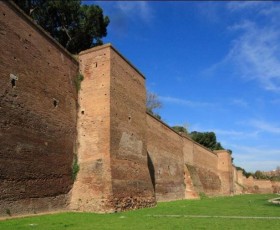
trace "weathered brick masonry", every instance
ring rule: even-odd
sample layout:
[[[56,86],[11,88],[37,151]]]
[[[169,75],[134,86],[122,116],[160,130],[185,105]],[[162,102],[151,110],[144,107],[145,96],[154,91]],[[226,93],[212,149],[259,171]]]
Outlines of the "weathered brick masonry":
[[[0,215],[23,213],[31,213],[66,208],[68,201],[68,193],[72,187],[73,181],[71,177],[72,165],[76,136],[76,127],[77,93],[74,82],[78,69],[78,63],[62,48],[41,30],[12,4],[7,1],[0,1],[0,126]]]
[[[72,201],[71,205],[73,209],[88,211],[108,212],[125,210],[151,206],[155,204],[155,199],[154,192],[147,165],[146,122],[146,110],[145,103],[146,99],[145,84],[145,80],[141,73],[137,70],[110,45],[105,45],[82,52],[79,56],[81,69],[85,79],[82,83],[82,88],[79,95],[79,103],[80,105],[78,127],[78,142],[79,162],[81,170],[75,183],[72,193]]]
[[[109,44],[84,51],[79,54],[79,63],[65,50],[26,16],[13,4],[6,1],[0,1],[0,174],[0,216],[66,209],[83,211],[112,212],[154,206],[159,201],[198,198],[200,192],[211,196],[237,194],[251,192],[260,193],[279,192],[280,183],[246,178],[232,164],[230,154],[226,151],[211,151],[183,135],[176,132],[163,122],[146,113],[145,103],[146,99],[145,77],[126,59],[114,48]],[[80,170],[74,183],[72,177],[72,163],[77,153]],[[74,84],[79,69],[84,78],[78,95]]]

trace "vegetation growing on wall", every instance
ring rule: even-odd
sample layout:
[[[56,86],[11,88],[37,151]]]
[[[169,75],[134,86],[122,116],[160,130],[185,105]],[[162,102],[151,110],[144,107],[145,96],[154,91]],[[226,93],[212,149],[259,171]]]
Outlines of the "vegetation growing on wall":
[[[171,128],[180,133],[182,133],[187,135],[188,133],[187,128],[182,126],[174,126]]]
[[[75,81],[76,89],[78,92],[81,88],[81,83],[84,79],[84,76],[80,73],[76,76]]]
[[[82,4],[81,0],[63,0],[59,1],[55,0],[14,0],[15,3],[38,24],[44,29],[63,46],[72,53],[78,53],[83,50],[99,45],[103,44],[102,40],[107,34],[107,27],[110,21],[108,17],[103,15],[103,11],[98,5],[88,5]]]
[[[253,176],[253,173],[249,172],[248,172],[244,169],[242,167],[236,166],[235,165],[236,169],[237,170],[241,170],[243,175],[247,178],[250,178],[248,177]]]
[[[74,158],[72,168],[72,179],[75,180],[76,180],[76,178],[80,168],[78,163],[78,159],[76,154],[74,154]]]

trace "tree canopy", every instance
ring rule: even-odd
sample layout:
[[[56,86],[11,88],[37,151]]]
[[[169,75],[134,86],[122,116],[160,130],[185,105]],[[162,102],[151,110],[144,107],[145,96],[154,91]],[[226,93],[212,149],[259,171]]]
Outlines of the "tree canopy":
[[[180,133],[188,134],[187,128],[182,126],[174,126],[171,128]]]
[[[217,142],[216,135],[214,132],[200,132],[194,131],[189,134],[192,139],[198,143],[212,150],[224,150],[224,149],[220,143],[221,142]]]
[[[94,46],[103,44],[102,40],[107,34],[107,27],[109,23],[109,19],[107,16],[103,17],[103,11],[98,5],[82,5],[80,0],[59,0],[61,1],[53,0],[14,0],[15,3],[38,24],[43,28],[63,46],[72,53],[76,53]]]

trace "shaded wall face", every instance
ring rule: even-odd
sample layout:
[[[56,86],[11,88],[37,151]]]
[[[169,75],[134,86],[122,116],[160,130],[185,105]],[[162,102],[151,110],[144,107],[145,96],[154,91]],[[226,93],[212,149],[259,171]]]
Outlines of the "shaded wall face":
[[[112,180],[113,197],[114,197],[113,203],[117,210],[132,209],[142,207],[147,207],[155,204],[154,191],[148,169],[146,133],[146,103],[145,80],[136,70],[113,49],[111,49],[111,63],[110,112],[110,134],[111,132],[110,141]]]
[[[147,115],[147,123],[148,127],[147,132],[147,144],[148,154],[150,158],[150,170],[154,183],[157,201],[166,201],[170,200],[183,199],[185,196],[184,167],[182,138],[177,134],[169,128],[148,114]]]
[[[217,169],[218,159],[216,155],[212,152],[203,147],[196,143],[186,138],[183,138],[183,143],[184,163],[187,169],[186,174],[190,175],[192,181],[192,185],[187,186],[187,190],[193,186],[193,189],[198,193],[204,193],[208,195],[216,195],[220,193],[221,187],[221,181]]]
[[[112,195],[111,182],[110,159],[110,47],[102,49],[97,48],[80,53],[79,57],[80,67],[80,71],[83,75],[84,79],[81,83],[81,88],[79,92],[78,129],[78,159],[80,170],[72,191],[71,208],[83,211],[108,211],[112,208],[110,200]]]
[[[7,2],[1,0],[0,8],[0,130],[0,215],[9,209],[12,214],[62,208],[67,203],[65,194],[71,189],[73,182],[71,177],[73,156],[76,133],[76,103],[77,95],[74,80],[77,74],[78,66],[65,52],[60,49],[29,22],[25,20],[21,14],[13,10]]]
[[[194,152],[193,160],[193,164],[196,166],[202,167],[209,170],[214,171],[218,170],[217,169],[218,160],[216,155],[214,153],[207,149],[195,143],[193,148],[194,148],[193,152]]]

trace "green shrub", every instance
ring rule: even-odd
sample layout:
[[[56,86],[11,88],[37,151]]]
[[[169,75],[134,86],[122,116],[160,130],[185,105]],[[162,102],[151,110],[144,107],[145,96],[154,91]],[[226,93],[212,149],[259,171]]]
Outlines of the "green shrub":
[[[84,79],[84,76],[80,73],[76,76],[75,81],[76,89],[78,92],[81,88],[81,83]]]
[[[80,168],[78,163],[78,159],[76,154],[74,154],[74,158],[72,168],[72,179],[75,181]]]

